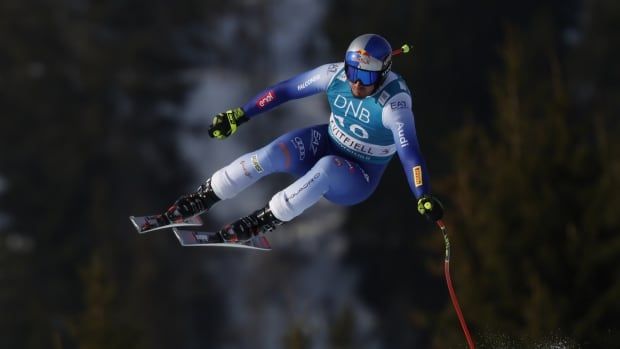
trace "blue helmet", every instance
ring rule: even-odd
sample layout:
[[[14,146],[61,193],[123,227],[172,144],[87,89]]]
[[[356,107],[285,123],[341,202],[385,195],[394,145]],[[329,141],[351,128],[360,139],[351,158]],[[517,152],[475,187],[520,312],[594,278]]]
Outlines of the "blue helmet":
[[[388,41],[384,38],[376,34],[364,34],[354,39],[349,46],[346,52],[345,59],[345,70],[347,78],[350,82],[355,82],[359,80],[362,85],[368,86],[373,85],[377,86],[381,84],[389,74],[392,62],[391,58],[392,48]]]

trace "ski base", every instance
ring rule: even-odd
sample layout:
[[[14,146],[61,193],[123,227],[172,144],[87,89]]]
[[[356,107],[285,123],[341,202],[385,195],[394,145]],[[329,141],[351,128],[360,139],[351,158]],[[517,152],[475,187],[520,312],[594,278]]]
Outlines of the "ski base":
[[[186,247],[195,246],[229,247],[234,248],[240,248],[258,250],[267,251],[271,250],[271,246],[267,238],[263,235],[256,236],[246,241],[238,241],[236,242],[224,240],[218,232],[207,232],[188,230],[180,230],[173,227],[173,231],[177,237],[181,245]]]
[[[192,226],[200,226],[203,224],[202,220],[199,216],[195,216],[185,219],[179,219],[172,221],[170,221],[165,217],[161,215],[151,215],[149,216],[131,216],[129,217],[131,221],[139,233],[141,234],[149,232],[156,230],[175,227]]]

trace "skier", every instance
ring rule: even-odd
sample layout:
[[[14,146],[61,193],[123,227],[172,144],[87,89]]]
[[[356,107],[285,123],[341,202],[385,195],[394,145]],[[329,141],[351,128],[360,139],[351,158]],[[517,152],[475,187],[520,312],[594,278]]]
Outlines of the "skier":
[[[393,50],[387,40],[377,34],[365,34],[354,39],[347,49],[344,62],[326,64],[265,89],[244,105],[216,115],[209,129],[209,136],[222,140],[234,134],[239,126],[287,101],[325,92],[331,109],[329,123],[292,131],[281,136],[262,148],[244,155],[216,172],[194,192],[179,198],[164,214],[171,221],[194,216],[205,212],[220,200],[232,198],[261,178],[275,172],[287,172],[297,177],[296,181],[273,196],[265,207],[224,227],[219,232],[225,241],[244,241],[262,232],[271,231],[284,222],[288,222],[324,197],[331,202],[342,205],[352,205],[362,202],[372,194],[393,155],[398,153],[413,193],[417,199],[418,211],[434,222],[443,216],[442,204],[429,192],[429,175],[417,141],[412,108],[411,94],[403,78],[391,71]]]

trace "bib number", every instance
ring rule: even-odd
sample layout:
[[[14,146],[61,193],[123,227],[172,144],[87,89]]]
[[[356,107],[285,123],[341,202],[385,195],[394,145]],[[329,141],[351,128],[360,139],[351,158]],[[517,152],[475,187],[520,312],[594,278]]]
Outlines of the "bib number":
[[[353,134],[362,139],[368,139],[369,137],[368,131],[363,127],[358,124],[352,123],[349,127],[349,129]],[[344,117],[333,115],[342,128],[345,128]]]

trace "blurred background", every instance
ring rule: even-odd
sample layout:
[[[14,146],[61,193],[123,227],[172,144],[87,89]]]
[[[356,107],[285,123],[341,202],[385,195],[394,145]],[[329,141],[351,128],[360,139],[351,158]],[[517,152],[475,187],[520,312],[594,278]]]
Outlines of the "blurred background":
[[[620,341],[620,138],[620,39],[620,2],[614,0],[514,1],[401,0],[397,1],[256,0],[220,1],[68,0],[42,1],[2,0],[0,10],[0,348],[466,348],[443,278],[443,238],[433,225],[419,217],[399,161],[394,158],[374,196],[355,207],[337,207],[323,200],[292,223],[270,234],[274,251],[266,253],[219,249],[181,248],[170,231],[138,236],[127,216],[157,213],[237,157],[265,144],[285,131],[328,121],[328,107],[323,95],[291,102],[248,123],[227,141],[211,140],[205,132],[213,114],[242,105],[265,87],[324,63],[341,61],[351,39],[365,32],[380,33],[395,46],[412,43],[414,53],[395,58],[393,70],[405,77],[412,91],[419,140],[431,172],[433,191],[444,201],[452,245],[452,279],[471,330],[480,348],[612,348]],[[273,175],[232,200],[217,205],[207,217],[205,229],[215,229],[264,205],[274,193],[293,181],[288,175]]]

